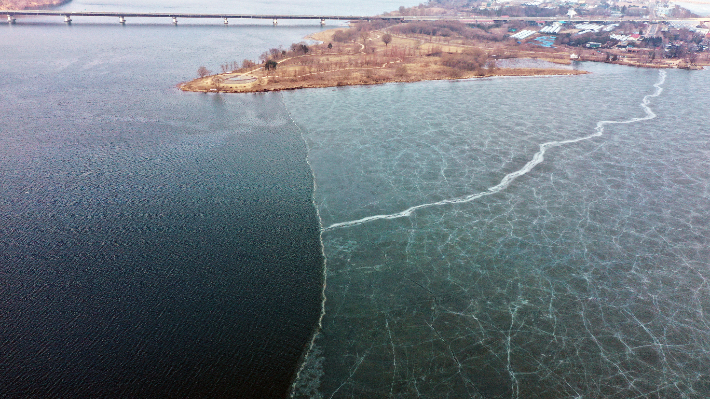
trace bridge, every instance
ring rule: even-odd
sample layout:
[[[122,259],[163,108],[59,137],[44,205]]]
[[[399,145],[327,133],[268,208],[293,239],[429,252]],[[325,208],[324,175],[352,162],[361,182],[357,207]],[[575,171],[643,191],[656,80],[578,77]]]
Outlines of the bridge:
[[[179,19],[222,19],[224,24],[228,24],[229,19],[263,19],[272,20],[275,26],[278,20],[320,20],[321,25],[324,25],[326,20],[368,21],[373,20],[391,20],[395,21],[402,20],[402,17],[372,16],[348,16],[326,15],[263,15],[241,14],[210,14],[188,13],[147,13],[125,12],[83,12],[61,11],[39,10],[24,10],[20,11],[10,10],[0,10],[0,15],[7,15],[8,23],[16,23],[15,16],[51,16],[64,17],[64,22],[71,23],[73,17],[111,17],[118,18],[119,23],[125,24],[127,18],[171,18],[174,25],[177,24]]]
[[[15,16],[51,16],[64,17],[65,23],[72,23],[72,17],[109,17],[118,18],[118,23],[125,24],[127,18],[171,18],[173,24],[177,25],[179,19],[221,19],[226,25],[230,19],[263,19],[272,20],[275,26],[279,20],[319,20],[321,25],[325,25],[326,20],[364,21],[381,20],[400,22],[447,20],[454,20],[466,23],[503,22],[516,21],[557,22],[595,22],[604,23],[637,22],[659,23],[664,22],[689,21],[701,23],[708,21],[709,17],[697,18],[674,18],[670,19],[662,18],[607,18],[599,16],[579,17],[554,17],[550,18],[530,17],[488,17],[478,16],[460,17],[438,16],[425,17],[409,16],[352,16],[324,15],[275,15],[237,14],[166,13],[105,12],[83,12],[38,10],[0,10],[0,15],[7,15],[7,21],[11,24],[16,22]]]

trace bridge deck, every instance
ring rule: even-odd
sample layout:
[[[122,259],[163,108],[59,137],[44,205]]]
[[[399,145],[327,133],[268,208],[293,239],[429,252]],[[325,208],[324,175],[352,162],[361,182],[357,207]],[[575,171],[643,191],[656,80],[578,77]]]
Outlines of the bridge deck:
[[[8,15],[17,16],[21,15],[32,16],[77,16],[100,17],[165,17],[170,18],[174,17],[179,18],[210,18],[251,19],[290,19],[305,20],[316,19],[339,20],[370,20],[377,19],[398,20],[402,17],[383,17],[361,16],[311,15],[282,15],[278,14],[270,15],[240,14],[223,13],[219,14],[183,13],[147,13],[125,12],[90,12],[82,11],[78,12],[70,11],[30,10],[15,11],[13,10],[0,10],[0,15]]]
[[[477,21],[490,21],[501,22],[518,20],[548,22],[562,21],[581,22],[649,22],[653,23],[677,21],[709,21],[710,17],[694,18],[675,18],[671,19],[659,18],[650,19],[646,18],[590,18],[578,17],[571,19],[567,17],[544,18],[528,17],[462,17],[458,18],[446,17],[376,16],[308,15],[295,15],[269,14],[265,15],[249,14],[239,14],[223,13],[219,14],[183,13],[165,13],[107,12],[37,10],[0,10],[0,15],[6,15],[10,17],[23,15],[28,16],[52,16],[73,17],[77,16],[98,17],[114,17],[169,18],[240,19],[305,20],[381,20],[404,21],[460,20],[470,23]]]

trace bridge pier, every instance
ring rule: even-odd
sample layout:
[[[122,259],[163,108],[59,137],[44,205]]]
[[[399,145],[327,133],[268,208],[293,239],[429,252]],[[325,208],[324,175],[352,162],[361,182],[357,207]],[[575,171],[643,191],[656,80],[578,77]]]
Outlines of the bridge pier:
[[[224,20],[224,25],[228,25],[228,18],[225,17]]]
[[[321,26],[325,26],[325,19],[323,18],[321,18],[320,23]]]
[[[14,24],[16,21],[16,20],[13,16],[8,14],[7,18],[7,22],[10,24]]]
[[[64,22],[70,24],[72,21],[71,17],[69,16],[71,15],[65,15],[65,19]]]
[[[273,24],[275,27],[278,23],[277,19],[273,19]]]
[[[125,26],[126,21],[124,16],[120,16],[119,18],[119,22],[120,24],[124,24]]]
[[[175,17],[172,17],[172,23],[175,25],[179,24],[178,23],[177,17],[173,16]]]

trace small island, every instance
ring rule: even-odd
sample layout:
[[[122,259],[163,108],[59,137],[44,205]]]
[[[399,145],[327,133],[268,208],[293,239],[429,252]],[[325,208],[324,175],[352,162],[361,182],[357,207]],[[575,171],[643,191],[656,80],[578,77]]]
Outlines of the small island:
[[[638,67],[700,69],[709,64],[707,28],[675,26],[671,23],[655,23],[632,21],[600,23],[591,23],[573,19],[585,10],[560,7],[544,8],[526,5],[510,6],[501,12],[544,18],[568,15],[567,21],[501,20],[487,19],[485,9],[461,17],[462,10],[453,5],[442,7],[440,3],[431,3],[410,8],[400,7],[399,11],[387,15],[438,17],[443,19],[424,21],[397,22],[379,19],[351,23],[350,27],[324,31],[308,36],[309,42],[294,43],[287,49],[275,48],[263,53],[258,63],[250,60],[221,64],[221,73],[213,74],[204,66],[198,69],[199,78],[179,85],[182,91],[243,93],[401,82],[504,76],[572,75],[588,73],[569,66],[576,61],[597,61]],[[598,7],[585,11],[595,15],[610,10]],[[672,9],[677,13],[684,13],[683,9]],[[535,62],[514,62],[528,59]]]

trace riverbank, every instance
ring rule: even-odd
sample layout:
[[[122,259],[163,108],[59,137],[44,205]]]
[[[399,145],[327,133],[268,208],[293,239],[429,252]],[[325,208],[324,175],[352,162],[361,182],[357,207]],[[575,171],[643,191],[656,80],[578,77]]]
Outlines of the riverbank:
[[[438,43],[420,35],[399,34],[387,28],[371,29],[360,28],[334,29],[313,34],[307,38],[321,43],[316,45],[294,44],[289,51],[272,48],[264,64],[220,74],[205,76],[180,85],[180,90],[198,92],[258,92],[359,85],[368,85],[395,82],[413,82],[429,80],[449,80],[501,76],[573,75],[588,73],[570,68],[570,57],[568,52],[557,52],[513,51],[504,46],[486,47],[485,42],[457,43]],[[555,63],[543,68],[501,68],[496,65],[498,59],[519,57],[541,59]]]
[[[259,71],[245,74],[224,74],[197,79],[179,86],[180,90],[195,92],[214,92],[237,93],[261,92],[317,88],[382,84],[386,83],[427,81],[512,76],[542,76],[587,74],[587,71],[567,69],[539,68],[498,68],[490,73],[480,74],[470,73],[463,75],[451,76],[450,72],[442,68],[422,67],[413,73],[408,71],[405,75],[390,67],[385,66],[380,68],[371,68],[363,70],[338,70],[292,77],[279,75],[259,77],[253,75],[260,75]],[[405,67],[412,67],[412,64],[404,64]],[[222,76],[228,79],[220,80]]]

